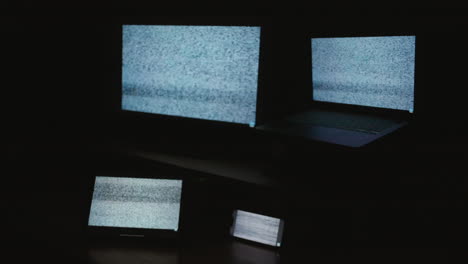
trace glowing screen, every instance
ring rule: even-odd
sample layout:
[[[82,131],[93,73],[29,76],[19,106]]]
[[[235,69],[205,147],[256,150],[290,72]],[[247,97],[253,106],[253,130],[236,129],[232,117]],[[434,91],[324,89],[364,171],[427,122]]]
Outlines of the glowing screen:
[[[256,112],[258,77],[260,49],[260,27],[232,26],[188,26],[124,25],[122,34],[122,109],[132,111],[237,123],[246,124],[254,124],[256,120]]]
[[[111,177],[97,176],[95,182],[94,190],[90,212],[89,221],[90,226],[134,228],[178,230],[180,206],[182,184],[182,180],[152,179]]]
[[[239,210],[235,210],[235,216],[234,223],[232,231],[233,236],[257,242],[273,246],[281,246],[282,228],[282,223],[281,219],[271,217],[262,215]]]
[[[387,36],[383,37],[354,37],[332,38],[312,38],[311,42],[312,48],[312,69],[313,99],[319,101],[376,107],[412,111],[414,106],[415,47],[415,36]]]

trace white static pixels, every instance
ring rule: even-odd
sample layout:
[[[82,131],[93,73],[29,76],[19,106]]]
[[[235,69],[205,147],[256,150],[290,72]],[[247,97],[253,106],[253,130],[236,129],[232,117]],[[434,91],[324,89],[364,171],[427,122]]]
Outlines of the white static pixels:
[[[120,177],[98,176],[96,177],[96,181],[100,184],[104,184],[104,183],[108,184],[121,185],[140,185],[160,187],[181,187],[181,180],[165,179],[138,178]]]
[[[122,109],[125,110],[168,115],[238,123],[246,124],[255,123],[260,49],[260,27],[218,26],[159,26],[123,25]]]
[[[312,76],[314,100],[320,101],[395,109],[411,111],[414,107],[415,57],[415,36],[385,36],[382,37],[321,38],[315,38],[311,39],[312,49]]]
[[[95,184],[88,225],[95,226],[133,228],[158,229],[177,230],[179,221],[182,180],[176,180],[129,178],[109,177],[97,176]]]
[[[275,246],[279,246],[277,244],[279,232],[280,224],[281,220],[280,219],[262,215],[239,210],[237,210],[236,218],[234,222],[233,236],[269,245]]]

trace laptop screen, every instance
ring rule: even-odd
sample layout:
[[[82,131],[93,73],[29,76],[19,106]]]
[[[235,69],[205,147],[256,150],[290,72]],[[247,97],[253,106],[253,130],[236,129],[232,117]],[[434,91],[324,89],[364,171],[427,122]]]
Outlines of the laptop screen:
[[[415,58],[415,36],[385,36],[381,37],[353,37],[331,38],[311,38],[312,52],[312,73],[313,99],[317,101],[348,104],[402,110],[413,112],[414,104]]]
[[[262,215],[244,211],[240,210],[236,210],[234,213],[234,221],[231,232],[234,237],[240,238],[265,244],[273,246],[280,247],[282,238],[283,227],[284,223],[281,219]]]
[[[182,180],[112,177],[96,176],[88,224],[89,226],[149,229],[178,230],[182,185]]]
[[[122,99],[121,106],[123,110],[227,122],[254,125],[256,120],[257,91],[260,51],[260,27],[240,26],[181,26],[159,25],[124,25],[122,31]]]

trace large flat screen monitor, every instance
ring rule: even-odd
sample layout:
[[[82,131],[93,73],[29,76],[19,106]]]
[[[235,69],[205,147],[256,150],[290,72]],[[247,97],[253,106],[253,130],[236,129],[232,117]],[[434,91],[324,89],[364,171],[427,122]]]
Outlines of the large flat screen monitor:
[[[260,51],[260,38],[261,28],[253,26],[215,26],[151,25],[122,25],[122,97],[121,106],[122,110],[190,118],[219,121],[242,124],[255,125],[256,119],[257,94]]]
[[[414,104],[415,64],[415,36],[380,36],[378,37],[345,37],[323,38],[312,38],[311,42],[312,48],[312,70],[313,100],[322,102],[337,103],[401,110],[413,112]]]

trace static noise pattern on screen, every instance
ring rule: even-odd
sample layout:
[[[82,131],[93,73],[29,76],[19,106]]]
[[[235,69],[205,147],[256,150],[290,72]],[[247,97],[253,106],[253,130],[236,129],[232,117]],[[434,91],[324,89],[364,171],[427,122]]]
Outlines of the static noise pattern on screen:
[[[235,218],[232,233],[233,236],[257,242],[273,246],[280,246],[281,240],[280,236],[281,232],[280,228],[281,226],[281,219],[248,212],[240,210],[235,211]]]
[[[255,124],[256,118],[257,93],[260,50],[260,27],[234,26],[190,26],[124,25],[122,31],[123,36],[122,65],[122,109],[132,111],[202,119],[244,124]]]
[[[312,48],[312,69],[313,99],[318,101],[403,110],[412,112],[414,107],[415,59],[415,36],[386,36],[382,37],[357,37],[335,38],[312,38],[311,42]]]
[[[98,176],[96,178],[93,195],[89,219],[89,226],[96,226],[132,228],[159,229],[177,230],[179,221],[182,181],[178,180],[153,179],[112,177]]]

